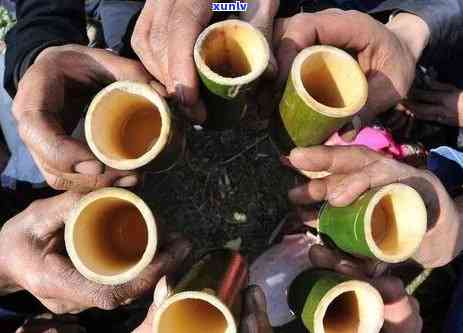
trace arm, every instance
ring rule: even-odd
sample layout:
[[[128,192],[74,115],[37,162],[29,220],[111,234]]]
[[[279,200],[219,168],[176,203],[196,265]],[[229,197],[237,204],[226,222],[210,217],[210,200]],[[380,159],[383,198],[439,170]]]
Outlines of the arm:
[[[19,0],[17,3],[17,15],[18,23],[8,34],[6,38],[7,50],[6,55],[5,74],[5,88],[12,97],[16,94],[17,85],[22,76],[28,68],[34,61],[36,56],[44,49],[49,46],[69,44],[87,44],[87,39],[85,29],[85,23],[84,0],[62,0],[58,1],[46,0]]]
[[[393,13],[404,12],[416,15],[426,24],[430,31],[429,41],[422,60],[424,64],[429,64],[437,61],[443,61],[448,60],[452,53],[454,48],[458,46],[458,41],[463,41],[463,20],[460,18],[463,17],[463,0],[436,0],[414,1],[389,0],[384,2],[370,13],[373,15],[379,15],[387,13]]]

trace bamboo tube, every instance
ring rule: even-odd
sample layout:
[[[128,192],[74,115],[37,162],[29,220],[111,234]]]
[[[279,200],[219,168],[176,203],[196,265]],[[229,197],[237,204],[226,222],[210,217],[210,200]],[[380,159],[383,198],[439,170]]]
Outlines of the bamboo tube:
[[[270,57],[270,48],[263,34],[251,25],[239,20],[226,20],[211,25],[202,32],[198,38],[194,48],[194,58],[197,70],[203,85],[201,93],[208,112],[208,116],[205,126],[209,128],[220,130],[235,127],[245,113],[249,100],[249,94],[253,92],[259,79],[268,66]]]
[[[378,259],[390,263],[402,262],[410,258],[418,249],[427,229],[427,212],[422,197],[412,188],[403,184],[396,183],[368,191],[350,205],[346,207],[334,207],[328,204],[321,210],[319,218],[319,232],[327,236],[342,250],[349,253]]]
[[[247,265],[243,257],[237,252],[229,250],[219,250],[206,255],[201,261],[197,263],[177,286],[172,293],[160,306],[154,317],[154,333],[237,333],[237,329],[242,301],[240,295],[241,290],[247,283]]]
[[[279,106],[279,112],[273,121],[272,136],[276,144],[283,154],[288,154],[294,147],[305,147],[322,144],[334,133],[348,123],[352,118],[366,103],[368,92],[367,80],[356,60],[345,51],[329,46],[314,46],[305,49],[298,54],[293,63],[287,83],[285,91]],[[308,178],[321,178],[330,174],[323,171],[316,173],[301,171]]]
[[[95,96],[88,109],[85,122],[85,134],[88,145],[99,160],[112,168],[120,170],[132,170],[142,167],[155,171],[169,169],[182,157],[185,146],[185,138],[183,124],[174,116],[166,102],[156,91],[146,84],[127,81],[120,81],[107,86]]]
[[[291,307],[298,317],[300,316],[305,327],[312,333],[379,333],[384,321],[384,304],[380,294],[376,289],[366,282],[351,279],[346,276],[328,270],[310,270],[303,273],[296,278],[290,288],[288,299]]]
[[[65,227],[65,241],[67,252],[76,269],[89,280],[102,284],[117,285],[127,282],[137,277],[151,262],[155,254],[157,246],[157,229],[154,217],[150,209],[141,198],[126,190],[118,188],[104,188],[88,194],[81,199],[68,220]]]

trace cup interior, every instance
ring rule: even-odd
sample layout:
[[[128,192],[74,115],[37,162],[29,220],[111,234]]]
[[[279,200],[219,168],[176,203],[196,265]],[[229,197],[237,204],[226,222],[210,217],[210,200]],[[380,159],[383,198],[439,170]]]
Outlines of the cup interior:
[[[162,122],[160,111],[157,106],[143,96],[118,89],[115,89],[108,92],[105,97],[101,99],[94,109],[91,126],[93,140],[100,153],[104,155],[108,158],[116,161],[140,158],[150,150],[157,142],[161,132]]]
[[[355,291],[347,291],[336,297],[329,305],[323,319],[323,325],[325,333],[354,333],[358,332],[360,322],[359,309],[359,302]]]
[[[97,274],[108,276],[121,274],[133,267],[141,260],[147,248],[148,240],[148,230],[142,214],[136,205],[126,200],[114,197],[106,197],[95,200],[82,209],[75,222],[73,236],[75,250],[82,263],[90,270]]]

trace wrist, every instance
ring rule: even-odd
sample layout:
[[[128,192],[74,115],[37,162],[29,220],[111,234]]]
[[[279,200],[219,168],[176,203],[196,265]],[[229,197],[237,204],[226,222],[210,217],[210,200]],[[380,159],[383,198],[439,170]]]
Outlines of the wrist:
[[[416,62],[418,62],[424,50],[429,43],[430,35],[430,30],[426,22],[418,16],[410,13],[403,12],[394,16],[385,26],[396,35],[408,48],[412,54]]]

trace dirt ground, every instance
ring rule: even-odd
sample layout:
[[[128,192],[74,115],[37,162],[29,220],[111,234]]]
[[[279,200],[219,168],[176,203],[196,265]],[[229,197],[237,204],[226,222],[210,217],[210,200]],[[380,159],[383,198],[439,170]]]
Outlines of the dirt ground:
[[[192,240],[194,245],[194,254],[196,258],[211,249],[224,246],[229,241],[241,242],[242,252],[252,260],[265,249],[270,236],[276,226],[288,212],[287,191],[294,183],[294,174],[279,163],[279,155],[265,131],[239,129],[222,132],[198,131],[191,129],[188,133],[188,150],[183,162],[173,170],[164,175],[149,175],[145,178],[141,194],[149,203],[164,225],[170,230],[182,232]]]

